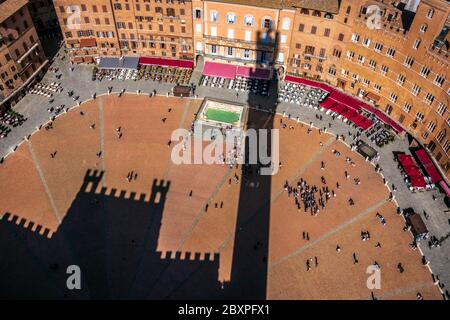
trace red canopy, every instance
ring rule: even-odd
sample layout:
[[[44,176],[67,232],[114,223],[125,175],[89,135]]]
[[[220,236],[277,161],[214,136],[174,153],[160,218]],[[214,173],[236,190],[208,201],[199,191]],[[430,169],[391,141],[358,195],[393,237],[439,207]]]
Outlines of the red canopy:
[[[434,183],[438,183],[443,180],[438,170],[427,153],[425,149],[420,149],[415,151],[415,153],[417,157],[421,163],[425,168],[430,177],[433,182]]]
[[[443,188],[447,195],[448,196],[450,197],[450,189],[444,180],[441,180],[443,181],[439,181],[441,182],[439,183],[442,188]]]
[[[331,99],[337,102],[350,108],[358,111],[362,108],[376,115],[379,120],[390,126],[398,133],[405,131],[402,127],[389,117],[379,110],[357,99],[335,89],[323,83],[311,80],[287,75],[284,80],[290,82],[298,83],[313,87],[322,89],[330,93],[329,99]],[[367,121],[364,126],[367,130],[372,124],[372,121],[368,120]],[[321,104],[325,109],[328,103],[324,105]]]
[[[366,130],[372,126],[373,124],[373,122],[372,121],[368,119],[363,119],[365,120],[357,124],[361,129]]]
[[[338,103],[336,104],[331,108],[330,109],[331,111],[336,113],[340,115],[341,114],[345,112],[347,110],[349,110],[343,105]]]
[[[329,86],[323,83],[318,82],[303,78],[295,77],[287,75],[284,80],[288,82],[298,83],[301,84],[317,88],[323,89],[324,91],[331,92],[334,90]]]
[[[333,107],[333,106],[337,104],[337,102],[331,99],[326,99],[326,100],[320,103],[320,106],[326,109],[329,109]]]
[[[343,114],[342,115],[350,121],[354,122],[353,120],[357,117],[358,113],[354,110],[353,109],[349,109],[348,111]]]
[[[217,63],[208,61],[204,63],[203,75],[209,76],[220,77],[228,79],[235,79],[236,77],[237,66],[229,64],[227,64]]]
[[[426,187],[426,183],[423,177],[421,176],[415,176],[410,178],[411,184],[412,187],[417,188],[424,188]]]
[[[403,168],[405,169],[404,170],[407,175],[412,179],[414,177],[421,177],[421,174],[419,170],[416,166],[408,166]]]
[[[415,166],[415,164],[411,156],[409,155],[403,154],[399,154],[397,157],[400,163],[404,168],[406,167]]]
[[[188,68],[193,69],[194,65],[193,61],[186,60],[170,59],[163,58],[147,57],[141,57],[139,60],[139,64],[144,65],[156,65],[173,67]]]
[[[254,68],[242,66],[238,66],[236,72],[236,76],[239,77],[251,78],[267,80],[270,78],[270,70],[268,69]]]

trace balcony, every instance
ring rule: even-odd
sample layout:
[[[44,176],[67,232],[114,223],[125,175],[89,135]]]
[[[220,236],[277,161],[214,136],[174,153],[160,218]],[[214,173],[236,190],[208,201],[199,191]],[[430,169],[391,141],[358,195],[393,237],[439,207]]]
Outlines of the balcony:
[[[262,50],[271,50],[271,52],[274,48],[276,43],[274,39],[255,41],[247,41],[247,40],[231,38],[214,36],[207,35],[203,35],[205,39],[209,40],[222,45],[226,45],[228,43],[237,43],[249,46],[256,46]]]
[[[213,59],[218,59],[222,60],[233,61],[246,64],[254,64],[261,63],[254,59],[245,59],[234,57],[225,56],[221,55],[209,54],[205,53],[204,56]]]
[[[318,61],[323,61],[327,60],[327,57],[326,56],[316,55],[309,53],[305,53],[307,52],[303,53],[304,57],[307,58],[314,58],[320,60]]]

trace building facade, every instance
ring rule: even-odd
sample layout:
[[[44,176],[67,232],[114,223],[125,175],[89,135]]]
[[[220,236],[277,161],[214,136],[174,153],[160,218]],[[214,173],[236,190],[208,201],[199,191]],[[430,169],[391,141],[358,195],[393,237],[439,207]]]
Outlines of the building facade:
[[[180,0],[113,0],[86,1],[80,0],[55,0],[54,4],[66,44],[67,49],[70,50],[72,62],[92,62],[94,58],[107,55],[116,56],[124,55],[137,56],[159,56],[172,58],[193,60],[192,6],[190,1]]]
[[[198,0],[186,1],[156,0],[97,0],[88,2],[77,0],[55,0],[54,3],[68,48],[74,61],[91,61],[96,56],[111,55],[161,56],[250,66],[275,70],[282,74],[312,78],[329,83],[374,105],[398,123],[413,137],[431,152],[446,175],[450,176],[449,152],[450,148],[449,76],[450,4],[444,0],[401,0],[394,2],[378,0]],[[74,17],[79,17],[80,29],[70,29]]]
[[[28,0],[8,0],[4,1],[0,1],[0,106],[2,108],[13,105],[24,95],[28,85],[38,77],[42,76],[48,63],[46,59],[35,28],[28,9]]]

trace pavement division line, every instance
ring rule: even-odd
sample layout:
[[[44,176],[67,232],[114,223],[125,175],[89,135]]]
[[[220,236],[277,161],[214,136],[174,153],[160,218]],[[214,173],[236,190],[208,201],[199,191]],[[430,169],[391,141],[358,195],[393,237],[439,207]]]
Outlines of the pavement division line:
[[[184,104],[184,110],[178,126],[178,128],[183,128],[183,126],[185,122],[190,109],[191,109],[192,105],[195,100],[190,100],[189,99],[188,104],[187,108]],[[166,180],[169,175],[171,169],[173,165],[173,163],[170,159],[166,170],[163,175],[163,180]]]
[[[46,193],[48,197],[54,213],[55,217],[60,225],[62,221],[58,211],[52,195],[49,187],[46,181],[45,176],[41,167],[38,159],[35,153],[31,143],[32,142],[28,141],[28,146],[35,165],[36,170],[37,170]]]
[[[143,250],[141,251],[143,251],[141,255],[140,256],[139,261],[137,265],[135,275],[129,287],[127,296],[130,296],[137,280],[140,271],[142,267],[142,262],[147,251]],[[179,123],[179,128],[182,128],[185,121],[188,113],[192,105],[195,100],[189,100],[188,106],[184,105],[182,106],[185,107],[185,108]],[[169,175],[171,167],[172,169],[173,164],[171,160],[169,160],[169,165],[168,163],[167,168],[162,177],[162,180],[166,181],[166,180]],[[146,233],[147,234],[146,239],[144,243],[146,244],[151,236],[150,231],[152,229],[153,223],[153,219],[152,221],[149,225],[148,229]],[[156,281],[153,285],[152,287],[158,282]],[[164,272],[165,268],[161,273]]]
[[[200,221],[206,214],[206,211],[204,210],[205,206],[203,206],[200,210],[186,234],[180,242],[176,248],[176,251],[179,251],[182,247],[186,241],[192,234]],[[233,173],[233,169],[228,169],[215,189],[207,200],[205,205],[207,204],[209,205],[212,201],[218,194],[223,186],[229,178],[232,173]]]
[[[249,217],[247,221],[244,221],[241,226],[236,226],[235,230],[233,230],[218,249],[218,252],[221,252],[229,243],[234,237],[236,230],[241,229],[246,225],[258,214],[262,212],[261,208],[268,204],[269,205],[277,200],[281,195],[284,191],[284,187],[281,187],[270,199],[263,202],[261,206],[256,209],[254,214]],[[326,149],[334,142],[334,138],[330,137],[328,141],[311,157],[308,160],[296,173],[294,176],[289,179],[289,182],[292,182],[298,179],[310,166],[317,158],[321,156]]]
[[[294,251],[268,266],[268,272],[275,268],[286,261],[300,254],[306,250],[321,242],[326,239],[357,221],[363,218],[377,209],[383,205],[387,203],[385,198],[372,206],[366,209],[350,219],[339,225],[317,239],[309,243],[304,245],[300,248]]]
[[[311,157],[309,159],[302,167],[293,178],[290,179],[290,181],[293,181],[303,174],[307,169],[327,148],[329,146],[333,143],[334,139],[333,137],[330,137],[328,141]],[[233,237],[238,227],[237,225],[234,229],[218,249],[217,254],[224,250]],[[251,221],[255,216],[261,212],[260,208],[261,209],[267,201],[262,205],[256,211],[243,225],[245,225]],[[275,194],[274,198],[269,200],[269,205],[279,197],[283,192],[284,188],[282,188]],[[187,282],[190,276],[188,276],[183,282],[183,283]],[[162,274],[170,265],[170,264],[160,273]],[[169,296],[173,294],[174,290],[173,289]],[[194,274],[197,272],[192,272],[190,275]],[[202,265],[197,268],[200,269]],[[182,283],[181,285],[177,287],[182,287]],[[176,248],[179,250],[180,247]],[[156,285],[158,281],[154,284]],[[239,204],[239,200],[237,203]]]

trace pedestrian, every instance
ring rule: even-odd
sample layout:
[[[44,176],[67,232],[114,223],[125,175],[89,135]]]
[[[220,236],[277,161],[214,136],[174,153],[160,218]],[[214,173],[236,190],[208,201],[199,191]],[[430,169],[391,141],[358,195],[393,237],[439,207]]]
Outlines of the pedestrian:
[[[192,197],[193,191],[194,190],[190,190],[189,195],[190,199]]]
[[[358,260],[356,256],[356,253],[353,253],[354,264],[358,264],[359,261]]]
[[[338,244],[336,247],[336,251],[339,253],[341,250],[341,248]]]

